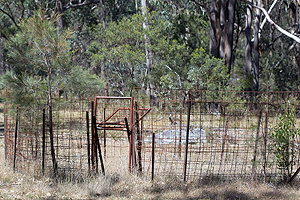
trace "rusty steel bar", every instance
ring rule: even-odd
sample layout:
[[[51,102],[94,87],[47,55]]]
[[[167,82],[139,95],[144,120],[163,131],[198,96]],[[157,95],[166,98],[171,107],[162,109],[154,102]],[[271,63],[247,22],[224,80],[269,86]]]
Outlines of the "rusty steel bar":
[[[111,115],[110,115],[102,122],[97,123],[97,124],[102,125],[109,124],[105,122],[107,121],[115,114],[120,110],[131,110],[131,108],[121,107],[120,107],[116,109],[116,111],[115,109]]]
[[[90,140],[89,125],[89,111],[86,111],[86,119],[87,135],[87,149],[88,165],[88,171],[89,175],[91,171],[91,165],[90,160],[91,162],[90,153]]]
[[[98,99],[131,99],[134,97],[119,97],[105,96],[95,96],[95,100]]]
[[[186,178],[187,166],[188,148],[189,140],[189,132],[190,120],[191,104],[192,104],[190,99],[189,98],[188,105],[187,124],[186,139],[185,153],[184,162],[184,182],[186,182]]]
[[[45,109],[43,109],[42,112],[43,121],[42,124],[42,173],[44,176],[45,172],[45,150],[46,144],[45,146],[46,141],[45,130],[46,121],[45,120],[46,116]]]
[[[14,151],[13,164],[13,171],[15,171],[16,157],[17,146],[17,142],[18,130],[17,131],[18,127],[18,107],[16,107],[16,114],[15,129],[14,147]]]

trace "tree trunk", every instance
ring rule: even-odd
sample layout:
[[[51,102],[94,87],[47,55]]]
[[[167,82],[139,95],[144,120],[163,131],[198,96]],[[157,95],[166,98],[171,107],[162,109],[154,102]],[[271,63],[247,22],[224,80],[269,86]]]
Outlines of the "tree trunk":
[[[4,47],[4,41],[3,37],[0,36],[0,73],[3,74],[5,73],[5,69],[4,58],[4,51],[3,53]]]
[[[258,91],[259,87],[259,59],[260,55],[259,48],[259,37],[258,39],[260,21],[261,14],[261,10],[260,9],[256,9],[256,15],[254,25],[254,52],[253,69],[253,79],[254,77],[253,84],[253,89],[256,91]],[[262,7],[261,2],[261,0],[257,0],[257,5],[258,7]]]
[[[211,55],[217,58],[219,58],[219,51],[220,33],[220,16],[219,5],[219,0],[212,0],[211,3],[210,13],[211,17],[210,26],[210,39],[209,50]]]
[[[227,37],[225,49],[225,58],[226,66],[228,70],[228,74],[230,74],[231,70],[232,59],[233,43],[234,24],[235,18],[235,11],[236,1],[234,0],[229,0],[228,3],[228,19],[226,33],[227,31]]]
[[[151,78],[151,72],[152,62],[153,54],[149,47],[151,44],[149,38],[148,39],[146,34],[144,35],[145,41],[145,49],[146,63],[148,79],[150,80]],[[146,0],[141,0],[141,5],[142,13],[144,17],[143,26],[144,29],[149,30],[147,16],[147,4]],[[147,87],[148,95],[151,99],[151,89],[153,89],[154,88],[152,84],[150,83]]]
[[[63,15],[62,15],[64,11],[63,9],[63,5],[62,0],[57,0],[57,2],[56,9],[59,14],[61,14],[58,20],[57,21],[57,31],[59,36],[62,35],[63,31]]]
[[[106,80],[105,67],[105,62],[103,61],[101,65],[101,76],[104,82],[105,96],[106,96],[110,95],[108,93],[108,84]],[[101,16],[101,20],[104,31],[106,29],[105,18],[104,2],[104,0],[100,0]]]
[[[247,74],[248,74],[250,78],[252,74],[252,55],[251,38],[251,34],[250,36],[251,31],[252,15],[252,7],[251,5],[247,5],[247,13],[245,23],[246,21],[245,28],[245,70]]]

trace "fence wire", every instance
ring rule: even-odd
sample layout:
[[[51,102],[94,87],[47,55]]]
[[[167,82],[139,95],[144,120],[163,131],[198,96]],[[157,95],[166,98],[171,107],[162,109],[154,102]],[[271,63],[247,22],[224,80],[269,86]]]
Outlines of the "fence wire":
[[[132,104],[128,99],[112,98],[97,99],[96,109],[92,110],[91,102],[95,99],[84,100],[72,99],[67,101],[61,99],[53,102],[53,122],[55,155],[57,160],[59,175],[69,177],[81,176],[90,173],[91,147],[91,114],[95,111],[97,123],[97,132],[99,136],[105,170],[109,172],[127,173],[129,168],[135,169],[144,176],[153,177],[173,174],[191,181],[199,180],[209,177],[229,179],[236,178],[250,178],[269,181],[280,179],[283,173],[277,166],[274,154],[274,145],[269,135],[278,122],[278,116],[288,110],[293,106],[296,111],[296,122],[298,128],[300,105],[299,98],[300,92],[253,92],[221,91],[153,91],[149,93],[139,90],[131,91],[134,105],[131,113]],[[54,173],[51,155],[48,118],[49,116],[47,107],[45,113],[45,156],[43,156],[43,108],[17,109],[7,104],[5,110],[5,153],[6,159],[16,170],[38,175]],[[295,172],[299,166],[299,138],[296,138],[295,145],[296,159]],[[130,147],[128,129],[134,135],[133,148]],[[129,123],[129,129],[126,128],[125,117]],[[87,112],[89,116],[89,122],[87,127]],[[101,170],[96,164],[96,172]]]

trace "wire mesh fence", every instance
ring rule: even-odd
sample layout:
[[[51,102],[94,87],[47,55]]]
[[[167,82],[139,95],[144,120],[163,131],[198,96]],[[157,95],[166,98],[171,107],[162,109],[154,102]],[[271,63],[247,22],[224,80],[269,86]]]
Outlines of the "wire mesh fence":
[[[273,181],[282,178],[282,171],[278,168],[274,154],[274,145],[269,135],[278,122],[278,116],[288,110],[293,106],[296,111],[296,122],[298,127],[300,106],[299,99],[300,92],[258,92],[216,91],[154,91],[151,96],[140,90],[133,90],[132,98],[116,97],[103,97],[81,100],[77,99],[53,101],[53,126],[54,146],[58,169],[58,176],[72,177],[101,172],[100,161],[101,155],[106,173],[114,172],[125,173],[135,171],[145,176],[154,178],[168,174],[173,174],[189,181],[199,180],[209,177],[226,179],[239,178],[251,178],[259,180]],[[41,108],[16,108],[6,104],[5,113],[5,153],[6,159],[16,170],[29,172],[36,175],[53,174],[53,168],[49,130],[49,111]],[[295,139],[296,162],[293,172],[299,167],[299,138]],[[92,116],[95,116],[95,129],[93,129]],[[93,137],[94,132],[98,136],[99,144]]]

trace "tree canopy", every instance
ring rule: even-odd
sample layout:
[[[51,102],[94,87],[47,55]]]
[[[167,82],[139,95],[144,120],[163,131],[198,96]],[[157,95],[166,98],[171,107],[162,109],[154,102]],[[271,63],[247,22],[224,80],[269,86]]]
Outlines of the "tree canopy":
[[[115,0],[73,1],[59,0],[53,1],[5,0],[0,3],[0,65],[2,88],[12,89],[18,97],[26,96],[27,101],[36,102],[47,93],[61,90],[83,98],[94,92],[102,90],[117,91],[122,94],[137,87],[157,89],[175,89],[246,90],[299,90],[299,52],[298,3],[293,0],[288,2],[268,1],[245,1],[227,0],[193,1],[178,0],[174,1],[140,0]]]

